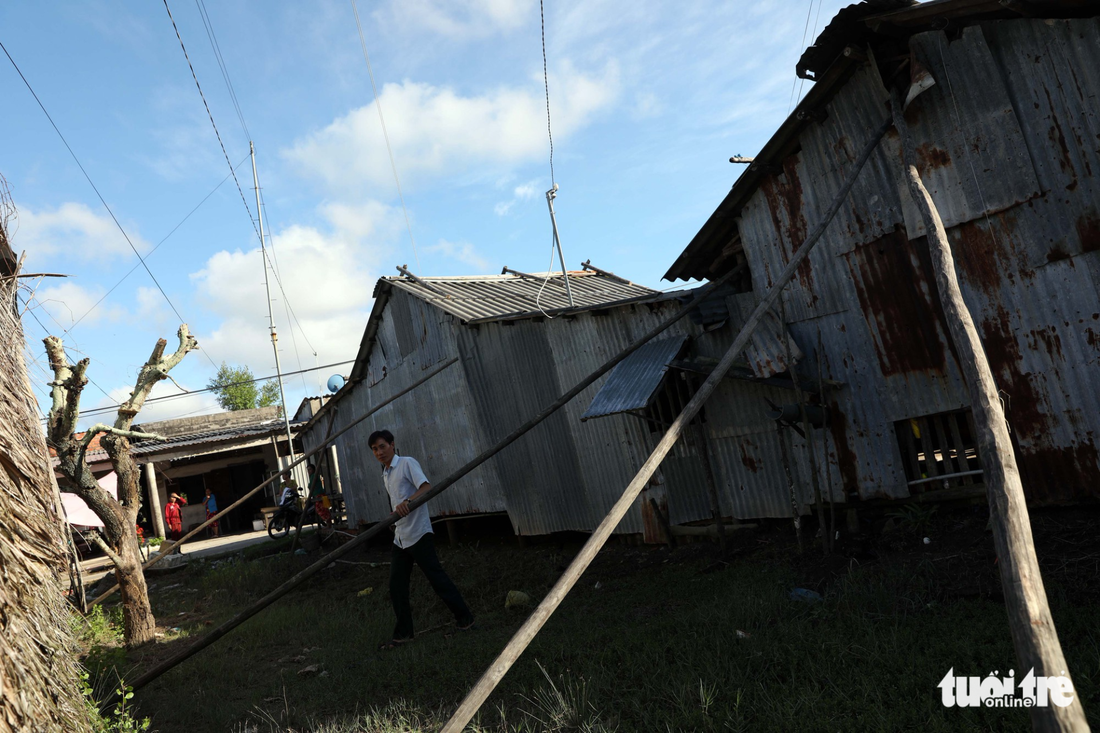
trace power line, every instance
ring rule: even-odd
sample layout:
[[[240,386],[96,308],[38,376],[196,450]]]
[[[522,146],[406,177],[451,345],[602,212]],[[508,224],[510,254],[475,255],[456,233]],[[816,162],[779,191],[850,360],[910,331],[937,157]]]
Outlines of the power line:
[[[248,129],[227,68],[214,32],[204,0],[195,0],[220,69],[238,118],[247,139],[252,140]]]
[[[356,23],[377,109],[394,176],[406,223],[414,256],[419,270],[421,266],[419,260],[408,214],[401,188],[397,169],[384,118],[379,94],[375,82],[363,31],[355,0],[351,0]]]
[[[169,8],[167,0],[162,0],[176,34],[195,83],[222,151],[224,157],[233,177],[244,205],[255,230],[256,224],[252,217],[250,208],[244,196],[243,191],[235,173],[235,169],[228,156],[225,146],[210,109],[183,41],[179,30]]]
[[[544,71],[544,84],[546,100],[547,120],[547,126],[549,142],[549,161],[551,176],[551,184],[555,183],[553,159],[553,143],[551,127],[550,100],[549,95],[545,32],[544,3],[540,0],[540,21],[542,44],[542,51]]]
[[[230,170],[256,233],[261,239],[261,250],[264,244],[261,233],[257,228],[239,182],[235,174],[235,167],[231,164],[219,131],[217,127],[174,18],[171,13],[167,0],[163,1],[190,69],[197,88]],[[243,131],[251,139],[235,90],[233,86],[208,13],[203,0],[196,0],[197,6],[221,72]],[[279,276],[277,268],[273,268],[280,291],[282,293],[288,321],[293,310]],[[291,335],[297,357],[296,339],[291,325]],[[299,321],[299,328],[308,344],[308,339]],[[257,217],[264,216],[262,209],[257,212]],[[301,368],[300,356],[297,362]],[[294,321],[298,322],[295,314]],[[262,203],[262,192],[260,196]]]
[[[285,291],[281,282],[281,277],[274,242],[274,236],[269,233],[273,231],[269,218],[266,213],[267,210],[266,201],[263,197],[263,190],[261,186],[260,191],[260,197],[262,210],[261,214],[266,221],[269,234],[268,235],[274,268],[273,269],[280,292],[283,294],[284,302],[289,309],[288,320],[292,318],[314,356],[318,355],[316,349],[309,340],[304,328],[301,324]],[[293,337],[293,327],[291,331]]]
[[[185,321],[135,246],[75,153],[20,69],[1,41],[0,46],[47,118],[101,202],[150,277],[181,323]],[[213,363],[212,358],[204,352],[205,356]]]
[[[151,257],[153,253],[183,225],[230,177],[228,173],[189,213],[151,249],[146,257]],[[136,265],[121,278],[82,315],[68,328],[64,330],[66,334],[70,332],[85,318],[89,315],[140,266]],[[238,167],[248,159],[248,155],[236,166]]]
[[[33,318],[47,335],[51,335],[51,332],[44,325],[32,308],[30,302],[25,301],[26,306],[26,311],[30,313]],[[85,375],[88,381],[118,407],[120,403],[111,396],[111,395],[86,374]],[[48,310],[43,307],[48,316],[61,328],[62,327]],[[64,343],[61,348],[65,349]]]
[[[807,13],[802,39],[799,46],[800,55],[805,49],[806,38],[809,28],[809,23],[814,4],[814,0],[810,0]],[[792,88],[787,113],[789,115],[794,103],[797,80],[797,76],[792,82]],[[799,94],[801,94],[801,90],[799,87]]]
[[[206,387],[202,389],[187,391],[175,394],[146,399],[145,404],[185,398],[194,395],[214,391],[219,388]],[[289,376],[341,366],[354,362],[356,360],[348,360],[324,365],[283,374],[283,376]],[[234,382],[231,386],[256,383],[275,379],[276,375],[266,376]],[[110,412],[114,408],[104,407],[81,412],[81,416]]]

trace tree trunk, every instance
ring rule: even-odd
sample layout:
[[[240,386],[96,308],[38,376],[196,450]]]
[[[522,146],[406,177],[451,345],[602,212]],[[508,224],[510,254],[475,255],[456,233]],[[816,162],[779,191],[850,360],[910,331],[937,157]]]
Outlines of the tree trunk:
[[[129,442],[126,437],[110,434],[103,437],[101,444],[107,452],[115,469],[117,480],[118,500],[123,518],[123,525],[118,536],[108,536],[121,561],[116,563],[116,572],[123,603],[123,618],[126,643],[132,646],[141,644],[154,639],[156,624],[149,600],[136,531],[136,518],[141,505],[140,470],[131,455]]]
[[[124,537],[120,543],[119,556],[122,562],[116,565],[116,572],[123,605],[123,616],[125,636],[128,645],[134,646],[153,640],[155,636],[156,623],[148,597],[148,591],[136,535]]]

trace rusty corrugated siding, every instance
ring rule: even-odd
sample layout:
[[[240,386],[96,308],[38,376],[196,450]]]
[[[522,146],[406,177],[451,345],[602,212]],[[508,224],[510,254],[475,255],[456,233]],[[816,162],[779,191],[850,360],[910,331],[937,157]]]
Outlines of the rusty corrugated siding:
[[[1029,501],[1043,503],[1100,499],[1100,391],[1095,369],[1100,363],[1100,188],[1095,175],[1100,172],[1100,20],[997,20],[969,27],[954,41],[937,31],[914,35],[910,47],[937,80],[907,111],[922,156],[921,170],[948,227],[964,296],[974,315],[1006,404]],[[967,407],[969,399],[941,312],[924,239],[916,233],[901,177],[895,134],[877,149],[836,219],[784,295],[786,315],[811,373],[819,357],[827,378],[846,384],[828,397],[835,416],[829,431],[835,455],[834,476],[863,498],[909,494],[893,427],[897,420]],[[802,129],[796,152],[782,162],[782,173],[766,178],[740,209],[740,237],[758,295],[764,292],[834,196],[856,148],[886,114],[885,92],[872,65],[858,69],[828,103],[826,121]],[[704,256],[697,244],[692,258]]]

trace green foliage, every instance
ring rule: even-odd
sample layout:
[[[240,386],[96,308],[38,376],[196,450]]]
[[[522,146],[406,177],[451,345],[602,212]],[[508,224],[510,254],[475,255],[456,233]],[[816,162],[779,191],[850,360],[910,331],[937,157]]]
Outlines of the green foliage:
[[[247,366],[231,366],[223,362],[214,378],[208,382],[207,388],[213,390],[221,407],[226,410],[233,411],[272,406],[280,403],[278,385],[274,380],[269,380],[260,385],[251,371]]]
[[[916,503],[904,504],[900,509],[890,512],[886,515],[894,520],[898,528],[903,531],[919,534],[924,534],[932,525],[937,509],[937,505],[924,505]]]
[[[133,717],[131,700],[134,696],[132,689],[120,680],[115,692],[118,700],[112,711],[102,712],[91,684],[89,672],[81,673],[81,688],[89,720],[95,733],[145,733],[151,727],[151,719],[147,717],[141,719]]]
[[[268,380],[262,384],[256,407],[266,407],[280,404],[280,393],[277,381],[273,380]]]

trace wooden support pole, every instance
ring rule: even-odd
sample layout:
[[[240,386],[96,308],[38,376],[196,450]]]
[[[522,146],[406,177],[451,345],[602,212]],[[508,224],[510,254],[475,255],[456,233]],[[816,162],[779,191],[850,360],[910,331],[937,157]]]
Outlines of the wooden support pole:
[[[420,386],[456,362],[458,358],[452,358],[396,394],[384,400],[354,420],[319,446],[306,453],[289,465],[283,470],[290,470],[322,450],[339,437],[384,407]],[[166,557],[174,550],[278,479],[283,472],[279,472],[254,488],[234,502],[186,534],[179,540],[162,547],[160,553],[143,564],[143,569],[147,569]],[[116,584],[100,595],[88,605],[96,605],[102,602],[120,587]]]
[[[443,729],[443,733],[461,733],[488,697],[583,574],[632,505],[682,433],[686,429],[747,345],[756,327],[817,242],[846,199],[860,172],[890,126],[890,120],[886,120],[867,141],[835,198],[818,223],[762,298],[721,360],[670,427],[635,477],[561,577],[470,692]]]
[[[737,271],[728,274],[699,290],[693,299],[674,314],[621,351],[551,404],[494,445],[463,466],[419,498],[409,503],[410,511],[426,503],[538,425],[590,386],[624,359],[687,315],[713,292],[733,276]],[[326,555],[185,649],[162,662],[132,681],[132,689],[137,690],[213,643],[335,561],[376,536],[399,520],[400,516],[394,512],[352,540]],[[456,361],[452,359],[409,388],[377,406],[372,412],[413,388]],[[367,416],[362,416],[334,436],[333,441]],[[322,445],[300,458],[300,462],[322,449]],[[117,696],[113,696],[103,705],[108,708],[117,701]],[[258,491],[272,481],[274,477],[252,490]]]
[[[814,427],[808,418],[807,414],[805,393],[802,389],[792,355],[791,338],[787,325],[785,306],[780,298],[781,318],[781,326],[783,330],[783,337],[789,371],[796,394],[800,414],[799,418],[805,431],[804,437],[807,457],[818,520],[819,528],[822,535],[822,551],[827,556],[831,550],[831,545],[825,524],[824,508],[817,470],[816,458],[813,445]],[[824,394],[820,394],[818,398],[823,398]]]
[[[1009,622],[1021,677],[1033,668],[1035,676],[1070,676],[1050,611],[1036,555],[1024,493],[996,383],[969,310],[961,294],[951,248],[940,215],[915,166],[915,153],[898,91],[892,91],[892,110],[904,157],[904,171],[910,193],[924,223],[940,301],[970,394],[980,454],[985,472],[994,539]],[[1069,706],[1048,705],[1029,708],[1034,731],[1085,731],[1089,729],[1078,694]],[[929,465],[935,460],[926,454]]]
[[[788,492],[792,515],[792,520],[797,542],[799,554],[804,551],[801,528],[801,519],[799,506],[795,491],[795,484],[791,468],[790,452],[787,445],[787,439],[784,430],[784,423],[777,421],[776,437],[780,444],[781,456],[788,486]]]
[[[711,459],[708,439],[705,428],[701,424],[695,426],[695,436],[699,445],[700,457],[704,471],[704,475],[711,501],[712,511],[716,526],[720,553],[725,553],[725,534],[722,519],[720,500],[716,479]]]

